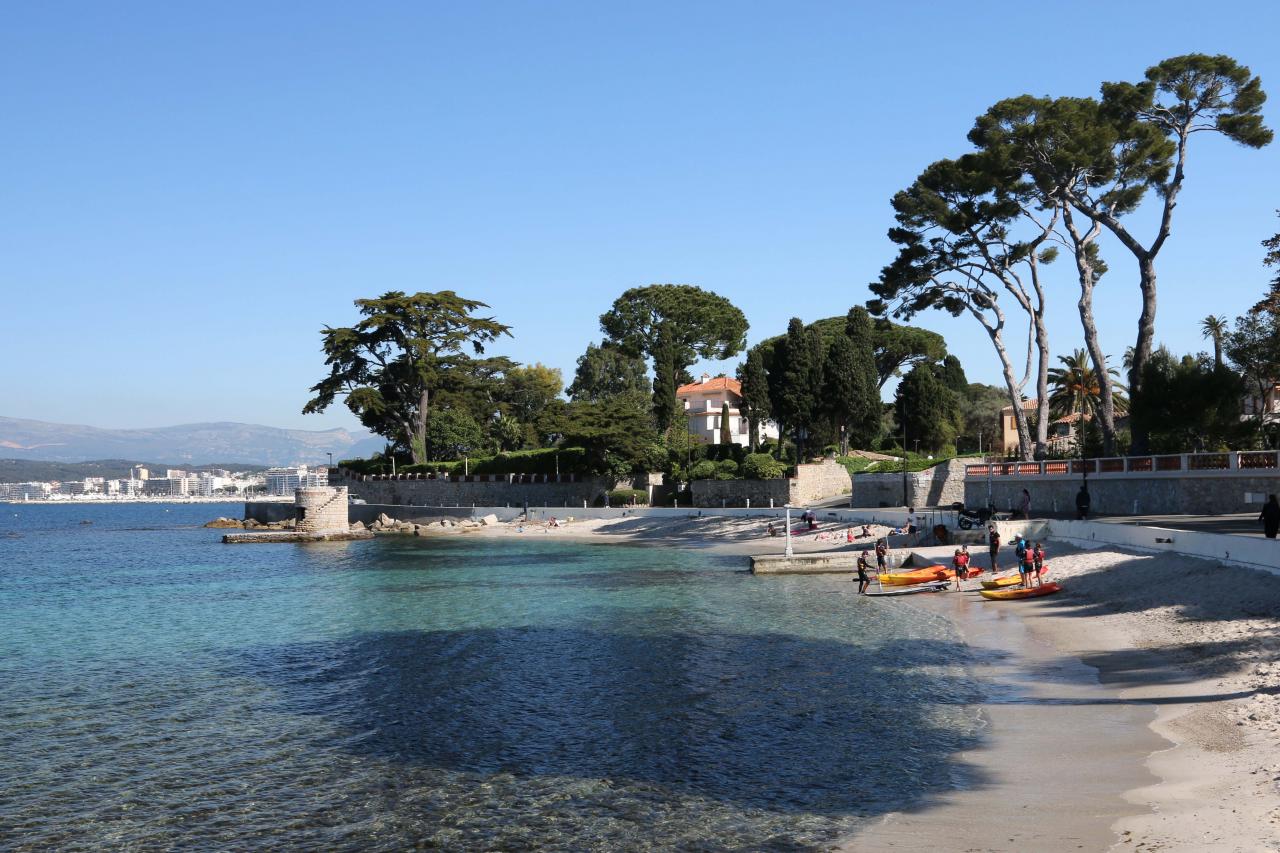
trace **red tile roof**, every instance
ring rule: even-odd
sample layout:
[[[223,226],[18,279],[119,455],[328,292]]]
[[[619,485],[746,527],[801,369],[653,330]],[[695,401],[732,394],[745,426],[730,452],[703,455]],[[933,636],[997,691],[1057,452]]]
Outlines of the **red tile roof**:
[[[696,382],[682,386],[677,389],[676,396],[680,397],[702,392],[714,392],[728,390],[741,397],[741,384],[738,380],[724,376],[720,376],[701,382]]]

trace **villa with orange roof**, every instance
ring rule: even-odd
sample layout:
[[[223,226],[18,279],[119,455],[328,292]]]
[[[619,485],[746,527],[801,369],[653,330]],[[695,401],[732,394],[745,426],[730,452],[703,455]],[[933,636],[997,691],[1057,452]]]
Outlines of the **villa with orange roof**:
[[[730,433],[733,443],[743,446],[749,446],[749,429],[747,419],[740,411],[742,399],[741,383],[737,380],[726,376],[711,377],[704,373],[698,381],[678,388],[676,396],[682,402],[687,419],[689,431],[701,441],[710,444],[719,443],[723,406],[727,402],[729,406]],[[767,420],[759,426],[759,440],[777,439],[779,434],[777,424]]]

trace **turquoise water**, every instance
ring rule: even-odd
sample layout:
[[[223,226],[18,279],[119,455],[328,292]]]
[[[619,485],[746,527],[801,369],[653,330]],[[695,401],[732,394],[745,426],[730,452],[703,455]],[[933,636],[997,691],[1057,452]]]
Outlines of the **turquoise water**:
[[[858,599],[850,582],[832,577],[756,578],[743,571],[745,559],[647,547],[519,541],[391,539],[346,543],[229,546],[200,524],[239,505],[0,506],[0,847],[19,849],[583,849],[794,850],[819,848],[870,818],[965,782],[955,753],[975,746],[977,686],[964,674],[963,651],[945,620],[904,603]]]

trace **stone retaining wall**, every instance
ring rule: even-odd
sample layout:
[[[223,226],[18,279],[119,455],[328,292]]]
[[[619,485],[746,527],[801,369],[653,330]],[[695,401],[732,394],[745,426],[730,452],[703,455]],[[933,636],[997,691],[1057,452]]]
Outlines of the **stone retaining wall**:
[[[1261,511],[1261,505],[1256,496],[1280,492],[1280,472],[1267,474],[1216,476],[1193,475],[1149,477],[1129,474],[1122,478],[1090,477],[1088,483],[1091,500],[1091,515],[1223,514]],[[1075,498],[1082,482],[1081,477],[1050,477],[1038,476],[1020,477],[1016,476],[992,476],[990,494],[997,508],[1004,510],[1018,507],[1024,487],[1031,493],[1032,514],[1074,513]],[[965,480],[965,503],[978,508],[987,504],[988,480],[984,477]],[[1255,499],[1246,502],[1247,495]]]
[[[953,459],[921,472],[907,473],[907,503],[903,504],[903,477],[901,473],[876,473],[856,474],[853,478],[853,505],[866,507],[885,506],[948,506],[959,501],[969,502],[966,496],[965,460]],[[978,506],[985,505],[985,498]]]
[[[589,507],[616,486],[606,479],[592,478],[545,482],[513,482],[499,475],[477,475],[462,481],[447,479],[377,479],[351,475],[340,468],[337,481],[348,487],[351,494],[371,504],[434,506],[520,506],[527,502],[530,506],[565,507],[582,507],[584,500]]]
[[[795,477],[787,479],[757,480],[700,480],[689,483],[694,506],[707,508],[722,507],[762,507],[787,505],[803,506],[836,496],[851,493],[851,482],[848,470],[838,462],[828,459],[818,463],[798,465]]]

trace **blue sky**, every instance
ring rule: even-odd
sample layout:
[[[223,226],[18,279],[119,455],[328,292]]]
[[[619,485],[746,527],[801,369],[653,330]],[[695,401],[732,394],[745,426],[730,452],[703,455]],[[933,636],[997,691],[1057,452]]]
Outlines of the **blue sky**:
[[[598,317],[625,288],[656,282],[693,283],[728,296],[748,314],[751,342],[782,332],[791,315],[813,321],[867,300],[866,285],[892,257],[889,198],[932,160],[962,153],[973,118],[996,100],[1019,93],[1090,95],[1102,80],[1135,79],[1160,58],[1193,51],[1229,53],[1253,68],[1273,94],[1268,123],[1280,125],[1280,57],[1276,3],[1236,4],[1215,15],[1191,3],[962,4],[748,3],[513,3],[19,4],[8,6],[0,33],[0,152],[5,168],[0,191],[1,414],[121,428],[224,419],[317,429],[356,423],[340,406],[323,416],[301,416],[308,387],[324,374],[318,329],[355,321],[351,300],[391,290],[453,290],[484,301],[516,334],[496,352],[572,372],[575,359],[599,334]],[[1280,230],[1280,144],[1255,152],[1207,136],[1197,139],[1171,240],[1160,257],[1158,339],[1179,352],[1204,349],[1197,322],[1209,312],[1234,315],[1256,300],[1268,279],[1258,241]],[[1103,345],[1118,357],[1133,339],[1138,307],[1135,266],[1109,242],[1110,271],[1096,293]],[[945,335],[974,381],[999,381],[990,344],[973,321],[934,314],[918,322]],[[1052,273],[1051,336],[1057,354],[1081,344],[1072,269],[1062,262]]]

